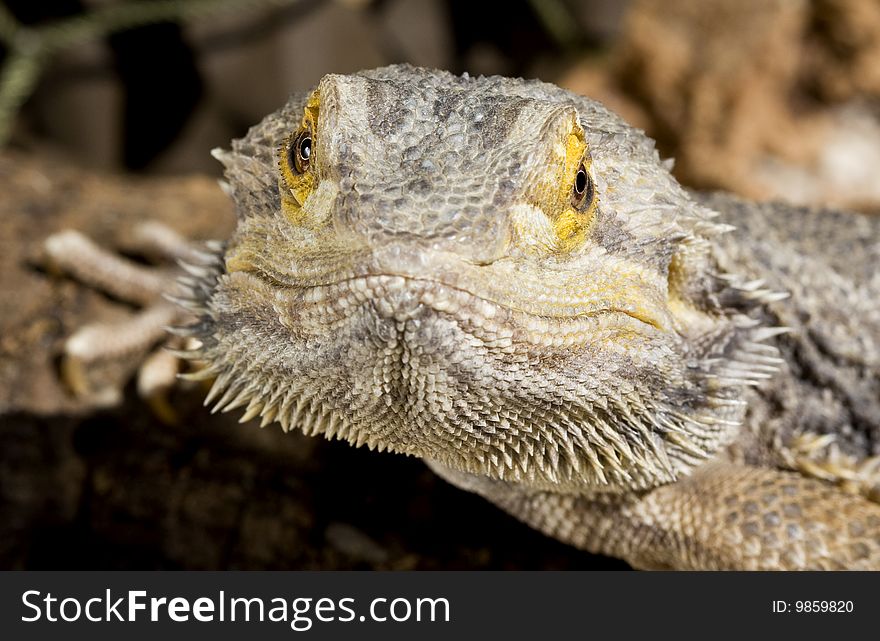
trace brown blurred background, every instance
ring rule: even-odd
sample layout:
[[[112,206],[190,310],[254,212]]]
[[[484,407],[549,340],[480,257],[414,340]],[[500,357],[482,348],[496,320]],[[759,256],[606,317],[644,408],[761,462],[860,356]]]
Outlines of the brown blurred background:
[[[50,145],[91,168],[157,172],[218,172],[207,150],[224,144],[284,102],[290,93],[310,89],[325,72],[344,73],[401,61],[460,72],[539,77],[606,102],[658,140],[663,154],[677,158],[677,175],[687,185],[736,191],[757,198],[773,197],[870,209],[880,204],[880,118],[880,1],[867,0],[524,0],[505,2],[470,2],[462,0],[180,0],[170,4],[198,6],[198,10],[175,21],[82,38],[40,60],[39,80],[16,120],[15,139],[26,146]],[[22,23],[38,28],[113,5],[140,4],[116,0],[6,0],[7,9]]]
[[[529,0],[498,2],[445,0],[8,0],[0,5],[0,164],[0,522],[0,568],[618,568],[624,564],[578,552],[542,537],[485,504],[438,481],[418,461],[355,450],[343,445],[237,424],[235,417],[210,417],[200,406],[200,389],[174,391],[179,414],[173,425],[157,420],[137,397],[124,372],[120,396],[110,405],[72,396],[58,381],[57,360],[64,338],[86,321],[122,319],[133,309],[44,270],[40,245],[51,232],[74,226],[105,244],[122,246],[134,220],[160,219],[192,237],[223,237],[232,224],[228,203],[213,181],[220,169],[208,154],[282,104],[290,93],[310,89],[322,75],[403,62],[461,72],[539,77],[600,100],[657,139],[662,156],[676,158],[675,173],[684,184],[699,189],[726,189],[754,198],[880,211],[880,2],[873,0]]]

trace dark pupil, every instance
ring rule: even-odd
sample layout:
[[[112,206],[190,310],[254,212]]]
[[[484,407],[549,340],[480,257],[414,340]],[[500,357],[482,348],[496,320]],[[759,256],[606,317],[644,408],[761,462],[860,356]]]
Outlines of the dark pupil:
[[[311,153],[311,138],[307,136],[300,140],[299,149],[299,153],[300,159],[304,161],[308,161],[310,157]]]
[[[586,173],[582,168],[577,172],[575,184],[575,189],[576,193],[580,195],[584,193],[587,187],[587,177]]]

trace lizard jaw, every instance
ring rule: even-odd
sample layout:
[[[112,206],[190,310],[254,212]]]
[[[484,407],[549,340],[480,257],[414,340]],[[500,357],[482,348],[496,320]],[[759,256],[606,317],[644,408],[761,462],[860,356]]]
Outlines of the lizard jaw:
[[[205,404],[215,403],[215,411],[246,407],[242,421],[262,415],[264,425],[277,420],[285,428],[347,440],[352,444],[430,458],[461,470],[548,487],[612,487],[635,483],[642,487],[673,480],[678,472],[664,441],[682,442],[684,431],[671,415],[658,424],[665,410],[650,407],[656,393],[650,389],[655,359],[629,363],[633,371],[643,372],[634,379],[616,367],[606,368],[617,340],[642,341],[645,349],[635,353],[650,355],[656,343],[642,334],[658,330],[623,313],[599,314],[572,319],[522,315],[434,281],[377,275],[314,288],[280,288],[247,272],[218,273],[215,282],[200,289],[202,312],[196,335],[203,343],[192,356],[208,364],[199,377],[216,379]],[[626,400],[611,406],[595,385],[612,377],[629,386]],[[574,323],[583,323],[581,331],[560,331]],[[634,480],[631,469],[643,470]]]
[[[435,460],[459,470],[550,488],[649,487],[674,480],[680,474],[707,459],[735,433],[743,411],[735,388],[747,383],[742,370],[732,371],[734,389],[717,377],[707,378],[690,364],[679,335],[599,304],[573,315],[545,300],[527,312],[472,294],[447,270],[434,270],[442,279],[376,273],[298,286],[255,270],[234,269],[217,256],[193,290],[191,308],[200,319],[191,331],[203,343],[191,356],[208,364],[199,377],[216,379],[205,404],[216,402],[215,411],[246,407],[243,420],[262,415],[264,425],[277,420],[282,427]],[[503,261],[470,269],[505,268]],[[611,398],[602,391],[609,386],[621,393]],[[480,283],[490,286],[493,280],[483,271]],[[591,285],[611,276],[592,274]]]

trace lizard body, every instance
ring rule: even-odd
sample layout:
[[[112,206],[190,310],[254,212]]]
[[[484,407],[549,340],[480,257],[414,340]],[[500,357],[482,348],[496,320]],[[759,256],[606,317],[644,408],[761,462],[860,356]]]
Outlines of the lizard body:
[[[863,216],[748,203],[724,196],[693,196],[677,185],[649,139],[595,102],[545,83],[499,78],[475,78],[395,65],[350,76],[326,76],[310,95],[297,96],[218,156],[226,168],[227,189],[236,205],[239,225],[229,241],[195,257],[183,302],[195,317],[176,331],[197,343],[185,356],[205,364],[193,377],[215,379],[209,399],[219,409],[245,408],[244,417],[422,458],[443,477],[490,500],[541,531],[591,551],[614,555],[644,568],[880,568],[880,515],[873,471],[880,444],[880,320],[877,221]]]

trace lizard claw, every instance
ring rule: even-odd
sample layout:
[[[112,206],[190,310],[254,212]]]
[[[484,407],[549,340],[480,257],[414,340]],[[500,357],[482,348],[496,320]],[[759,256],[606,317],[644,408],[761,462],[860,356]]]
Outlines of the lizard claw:
[[[127,259],[99,246],[86,236],[74,230],[66,230],[48,237],[44,243],[49,271],[71,276],[88,286],[105,292],[120,300],[141,306],[141,310],[123,321],[94,323],[81,327],[65,341],[60,363],[60,376],[65,385],[75,396],[88,399],[96,405],[105,407],[121,403],[124,381],[137,369],[137,393],[164,424],[175,424],[178,419],[168,400],[168,393],[175,383],[180,367],[179,359],[173,350],[154,349],[163,345],[173,348],[183,347],[183,339],[176,336],[167,339],[166,328],[180,323],[186,316],[186,311],[164,299],[174,290],[174,279],[182,273],[180,269],[148,267]],[[176,232],[156,222],[138,224],[131,235],[127,248],[155,259],[185,261],[192,258],[198,250]]]

